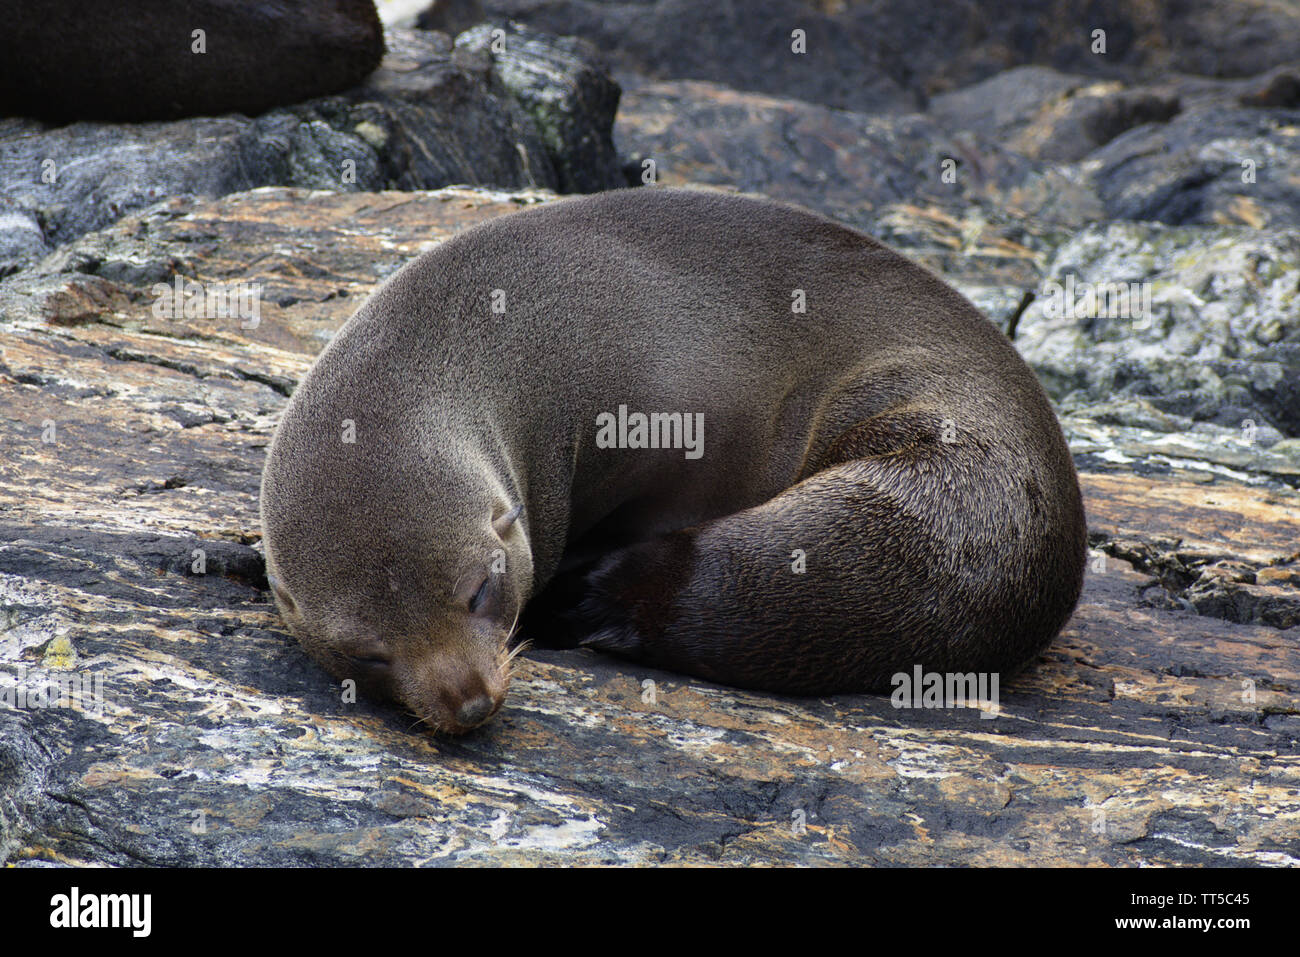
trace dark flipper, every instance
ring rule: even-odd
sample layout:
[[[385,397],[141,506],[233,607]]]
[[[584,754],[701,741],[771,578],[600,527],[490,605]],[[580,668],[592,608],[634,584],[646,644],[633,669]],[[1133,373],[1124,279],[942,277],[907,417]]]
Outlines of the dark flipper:
[[[1061,628],[1078,599],[1085,549],[1081,507],[1054,509],[1034,485],[1041,476],[1003,449],[974,441],[941,443],[933,416],[909,413],[876,417],[839,438],[823,456],[841,459],[761,505],[711,522],[611,552],[580,573],[582,586],[567,585],[570,601],[557,615],[582,645],[626,655],[650,664],[736,686],[801,694],[888,690],[892,675],[915,667],[941,672],[1010,672],[1030,660]]]

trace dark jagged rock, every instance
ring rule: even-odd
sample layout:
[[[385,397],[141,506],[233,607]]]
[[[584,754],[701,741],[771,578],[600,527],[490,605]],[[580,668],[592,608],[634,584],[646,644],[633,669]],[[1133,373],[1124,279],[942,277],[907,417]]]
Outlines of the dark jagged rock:
[[[980,234],[985,242],[1011,243],[999,255],[1009,267],[1025,260],[1017,245],[1039,256],[1086,223],[1112,218],[1180,224],[1234,224],[1283,227],[1300,224],[1300,111],[1240,106],[1239,97],[1262,81],[1173,80],[1144,87],[1127,87],[1034,67],[1009,71],[975,87],[934,99],[930,113],[869,115],[695,82],[643,84],[625,93],[614,132],[631,176],[639,175],[646,158],[656,161],[660,181],[674,184],[695,181],[756,191],[812,207],[894,242],[934,233],[926,219],[966,221],[955,237],[964,253],[972,251],[960,235]],[[1011,269],[1008,280],[1033,285],[1024,269]],[[946,159],[954,163],[950,182],[939,174]],[[944,267],[961,271],[955,257]]]
[[[1080,465],[1095,555],[1079,610],[1061,637],[1024,674],[1001,686],[997,718],[969,709],[896,710],[887,697],[786,698],[735,691],[580,651],[535,652],[522,662],[504,709],[485,729],[460,739],[433,739],[387,708],[348,702],[281,628],[260,575],[257,487],[268,440],[294,381],[371,288],[417,252],[467,226],[545,197],[470,191],[349,193],[267,188],[211,200],[176,199],[70,243],[35,267],[0,281],[0,694],[33,693],[22,707],[0,703],[0,861],[13,864],[202,865],[620,864],[1147,865],[1300,865],[1300,632],[1295,624],[1300,516],[1300,448],[1225,443],[1218,433],[1142,431],[1172,420],[1157,410],[1065,419]],[[180,275],[201,283],[262,283],[261,320],[159,317],[154,285]],[[1257,302],[1224,275],[1198,294],[1223,310]],[[92,692],[56,708],[59,690],[77,678]]]
[[[615,129],[620,151],[638,171],[646,158],[654,161],[658,182],[675,185],[697,182],[759,192],[818,208],[851,223],[868,224],[881,208],[892,202],[949,199],[959,202],[969,198],[979,174],[1004,175],[1017,159],[1002,154],[952,183],[942,182],[944,159],[962,160],[963,142],[947,135],[933,120],[919,114],[876,116],[831,109],[797,100],[741,92],[699,82],[674,82],[642,86],[625,93]]]
[[[620,79],[696,79],[863,112],[922,109],[930,96],[974,83],[1012,67],[1035,64],[1073,73],[1138,82],[1174,71],[1213,77],[1243,77],[1300,61],[1300,9],[1263,0],[1103,0],[1085,5],[1062,2],[1045,5],[1039,0],[974,0],[956,5],[948,0],[844,0],[833,4],[780,0],[720,4],[681,0],[481,0],[486,16],[496,21],[515,20],[551,33],[584,37],[608,53]],[[805,31],[808,52],[792,53],[792,30]],[[1105,53],[1093,51],[1093,30],[1105,29]]]
[[[1284,69],[1272,73],[1261,83],[1253,85],[1253,88],[1241,93],[1238,100],[1242,105],[1251,107],[1295,109],[1300,108],[1300,72]]]
[[[621,185],[620,163],[613,144],[612,128],[620,97],[620,88],[610,77],[598,49],[582,39],[552,37],[512,25],[498,28],[482,25],[455,38],[456,50],[490,58],[493,75],[535,123],[554,167],[558,192],[596,192]]]
[[[909,85],[909,70],[901,48],[892,43],[887,30],[868,30],[849,20],[853,13],[837,18],[794,0],[750,0],[743,4],[706,4],[685,0],[654,0],[648,3],[531,2],[527,0],[483,0],[484,15],[493,23],[516,21],[553,34],[582,37],[608,53],[620,81],[682,79],[712,81],[736,88],[866,111],[916,109],[924,100]],[[939,35],[924,40],[929,47],[957,38],[950,18],[930,24]],[[793,52],[791,33],[797,28],[806,32],[807,53]]]
[[[436,0],[417,16],[414,24],[417,29],[437,31],[455,36],[484,21],[485,14],[480,0]]]
[[[1209,108],[1185,111],[1166,123],[1138,127],[1120,136],[1088,157],[1097,167],[1091,175],[1109,218],[1156,221],[1172,225],[1224,223],[1238,223],[1256,227],[1300,227],[1300,109]]]
[[[124,0],[111,4],[89,4],[76,0],[42,0],[40,4],[6,0],[0,6],[0,115],[34,117],[61,122],[80,120],[138,122],[237,112],[254,115],[275,107],[343,91],[360,83],[378,64],[384,49],[382,26],[372,0],[282,0],[276,3],[249,3],[238,0]]]
[[[1068,76],[1044,67],[1023,67],[1004,72],[981,83],[933,98],[928,113],[948,128],[979,131],[998,140],[1006,148],[1031,158],[1063,163],[1078,161],[1127,130],[1144,124],[1165,122],[1181,111],[1178,97],[1142,89],[1131,90],[1114,81],[1100,82],[1081,76]]]
[[[1036,164],[977,134],[947,130],[924,114],[872,116],[694,82],[648,84],[625,93],[614,130],[619,149],[638,176],[645,160],[653,160],[658,182],[669,185],[701,183],[757,192],[812,208],[890,240],[926,235],[934,239],[935,256],[947,251],[951,269],[1000,277],[1001,281],[1034,285],[1038,274],[1031,262],[1042,249],[1035,227],[987,202],[1034,173]]]
[[[0,121],[0,180],[7,200],[0,213],[17,225],[0,240],[0,276],[32,262],[51,248],[167,197],[187,194],[217,196],[265,185],[299,185],[322,189],[360,190],[429,188],[458,183],[589,191],[622,184],[609,137],[619,93],[584,43],[512,33],[503,67],[488,57],[457,49],[440,33],[390,32],[389,53],[380,69],[356,90],[272,111],[254,119],[235,115],[139,125],[79,124],[49,130],[30,120]]]
[[[1087,76],[1066,74],[1046,66],[1023,66],[1001,72],[987,79],[933,97],[927,107],[927,112],[946,128],[958,130],[981,130],[1004,139],[1011,139],[1019,133],[1050,103],[1064,98],[1095,81]]]
[[[0,198],[0,278],[23,263],[34,262],[50,251],[50,246],[44,231],[34,212],[22,206],[6,196]]]
[[[1293,74],[1284,69],[1252,79],[1221,81],[1174,75],[1145,86],[1127,87],[1113,80],[1102,83],[1040,67],[1024,67],[934,99],[929,113],[949,131],[978,131],[997,140],[1004,149],[1037,161],[1034,171],[1001,191],[1004,203],[1031,216],[1068,227],[1105,219],[1156,221],[1168,224],[1239,224],[1255,227],[1288,227],[1300,224],[1300,112],[1287,97]],[[1064,181],[1074,187],[1062,195],[1039,184]]]

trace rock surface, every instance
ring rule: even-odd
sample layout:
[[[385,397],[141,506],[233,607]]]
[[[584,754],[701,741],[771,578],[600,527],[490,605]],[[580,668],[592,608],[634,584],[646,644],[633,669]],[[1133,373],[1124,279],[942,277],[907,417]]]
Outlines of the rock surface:
[[[1049,390],[1063,398],[1078,388],[1075,403],[1098,403],[1119,396],[1137,396],[1169,416],[1168,431],[1189,431],[1197,421],[1250,430],[1262,440],[1300,436],[1300,232],[1293,230],[1253,230],[1243,227],[1164,227],[1152,224],[1112,223],[1085,229],[1056,251],[1044,282],[1018,322],[1017,343]]]
[[[512,25],[497,29],[486,24],[466,31],[455,38],[455,52],[474,55],[490,64],[491,76],[523,109],[536,126],[554,168],[555,188],[560,192],[593,192],[620,186],[620,168],[611,133],[620,95],[619,86],[610,78],[594,47],[582,39],[548,36]]]
[[[213,199],[176,198],[74,241],[0,286],[0,690],[38,691],[54,679],[88,678],[91,707],[0,706],[0,859],[10,863],[209,864],[803,863],[808,864],[1300,865],[1300,470],[1284,441],[1231,444],[1216,432],[1164,430],[1172,416],[1138,395],[1082,406],[1064,423],[1080,465],[1095,555],[1079,611],[1062,636],[1031,669],[1002,688],[997,718],[966,709],[896,710],[885,697],[790,699],[733,691],[584,652],[538,651],[525,660],[502,713],[483,730],[456,741],[428,738],[391,709],[341,701],[337,688],[284,633],[265,592],[256,505],[260,469],[277,413],[312,358],[376,283],[418,252],[467,225],[546,197],[465,190],[360,193],[264,188]],[[204,284],[261,283],[258,320],[159,317],[155,286],[179,275]],[[1265,309],[1268,287],[1239,288],[1250,249],[1274,255],[1259,268],[1292,269],[1289,233],[1276,233],[1206,272],[1205,307]],[[1210,263],[1209,226],[1135,233],[1135,245],[1162,240]],[[1173,254],[1150,267],[1157,278],[1188,268]]]
[[[956,4],[948,0],[838,0],[832,4],[802,0],[748,0],[744,3],[702,3],[686,0],[480,0],[484,14],[495,21],[514,20],[554,34],[583,36],[608,52],[621,80],[695,79],[719,83],[735,89],[784,96],[862,112],[923,109],[931,96],[974,83],[1008,68],[1034,64],[1065,71],[1134,82],[1175,71],[1211,77],[1247,77],[1275,67],[1300,63],[1300,11],[1293,5],[1260,0],[1108,0],[1084,5],[1036,0],[977,0]],[[806,43],[803,54],[793,50],[793,31],[802,29]],[[1095,49],[1094,30],[1105,30],[1105,52]]]
[[[629,88],[621,105],[614,134],[632,172],[639,173],[646,158],[656,160],[659,181],[674,184],[695,181],[753,189],[808,206],[872,231],[882,231],[881,210],[892,202],[938,205],[950,215],[964,215],[976,207],[987,221],[1004,216],[1022,232],[1072,230],[1101,219],[1283,227],[1300,223],[1300,108],[1243,106],[1248,91],[1270,91],[1269,81],[1211,83],[1203,80],[1133,88],[1115,81],[1097,82],[1038,67],[1014,69],[977,85],[935,99],[927,113],[860,113],[696,82],[643,83]]]
[[[1300,11],[1268,0],[1109,0],[1083,8],[1067,4],[862,0],[704,5],[684,0],[441,0],[421,21],[445,32],[390,31],[385,65],[360,88],[268,113],[131,127],[0,122],[0,712],[0,862],[43,864],[501,864],[528,863],[1300,865],[1300,72]],[[1093,554],[1083,598],[1070,626],[1030,669],[999,689],[999,710],[902,709],[875,695],[803,700],[744,693],[580,651],[535,651],[523,662],[502,714],[465,739],[432,739],[391,709],[347,701],[283,630],[267,595],[256,508],[260,469],[277,415],[312,359],[376,284],[420,251],[473,223],[569,192],[640,181],[648,159],[659,182],[758,191],[817,209],[878,236],[951,280],[1011,336],[1052,394],[1082,477]],[[50,685],[66,687],[74,706],[44,707]],[[175,288],[208,294],[168,313]],[[460,182],[537,190],[421,189]],[[629,89],[621,103],[604,58]]]
[[[933,98],[926,113],[864,113],[694,81],[635,82],[622,98],[614,133],[631,182],[648,177],[669,185],[697,183],[756,191],[818,210],[906,249],[954,282],[1005,329],[1011,330],[1048,276],[1052,256],[1062,243],[1090,224],[1107,220],[1288,229],[1300,219],[1300,84],[1287,67],[1249,78],[1225,80],[1178,76],[1134,84],[1033,66],[1014,68],[982,82]]]
[[[986,81],[933,98],[927,112],[944,127],[985,132],[1009,149],[1030,158],[1073,163],[1132,127],[1168,121],[1182,109],[1178,96],[1156,91],[1126,89],[1122,83],[1064,74],[1049,68],[1028,66],[1001,72]]]
[[[946,130],[925,114],[867,115],[696,82],[669,82],[639,86],[624,93],[615,127],[616,142],[635,180],[651,161],[656,182],[666,185],[706,184],[757,192],[814,209],[899,245],[927,251],[926,261],[952,277],[1021,290],[1038,285],[1044,259],[1057,241],[1060,228],[1046,217],[1034,219],[1002,202],[1004,195],[1038,174],[1032,161],[1011,153],[976,133]],[[1041,191],[1054,202],[1100,210],[1096,196],[1078,188],[1076,200],[1069,199],[1069,183]],[[993,311],[1008,319],[1022,294],[991,291]]]
[[[444,34],[390,30],[384,64],[358,88],[250,117],[233,114],[163,123],[45,126],[33,120],[0,119],[0,180],[5,198],[0,210],[0,277],[30,264],[55,247],[168,197],[182,195],[219,196],[268,184],[347,190],[416,189],[465,184],[589,191],[622,185],[610,133],[619,94],[595,50],[583,41],[543,37],[529,30],[507,30],[500,55],[470,42],[456,48]]]
[[[658,181],[671,185],[701,183],[760,191],[811,207],[862,228],[870,225],[888,204],[904,201],[964,206],[998,184],[1018,182],[1032,168],[1030,162],[977,135],[949,131],[925,114],[873,115],[833,109],[793,99],[738,92],[720,86],[696,82],[669,82],[639,86],[624,95],[615,132],[620,150],[637,171],[646,157],[655,160]],[[943,179],[943,162],[952,159],[958,172],[951,182]]]

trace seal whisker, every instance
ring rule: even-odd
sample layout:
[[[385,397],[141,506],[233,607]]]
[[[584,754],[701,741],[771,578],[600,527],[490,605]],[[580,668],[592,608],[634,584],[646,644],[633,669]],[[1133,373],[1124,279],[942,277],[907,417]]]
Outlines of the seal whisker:
[[[522,611],[522,603],[517,610],[511,625],[507,632],[503,648],[504,647],[508,648],[510,642],[516,635]]]
[[[433,733],[441,733],[444,729],[442,724],[436,721],[432,720],[432,715],[420,716],[414,712],[409,713],[417,718],[413,723],[406,728],[408,732],[419,724],[427,724]]]
[[[531,646],[531,641],[525,641],[515,648],[511,650],[507,656],[500,663],[499,667],[503,674],[505,681],[508,682],[513,678],[515,670],[515,661],[521,653]]]
[[[469,573],[467,570],[460,573],[453,584],[451,591],[452,594],[456,594],[465,578]]]
[[[510,643],[517,633],[523,607],[521,603],[517,610],[504,642],[497,656],[497,663],[499,670],[503,672],[505,680],[508,682],[513,675],[513,662],[518,655],[533,643],[528,639],[513,648],[510,648]]]

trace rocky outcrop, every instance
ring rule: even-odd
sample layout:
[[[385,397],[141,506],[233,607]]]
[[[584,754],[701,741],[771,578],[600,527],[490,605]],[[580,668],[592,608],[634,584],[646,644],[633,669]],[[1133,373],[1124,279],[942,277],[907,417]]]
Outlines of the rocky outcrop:
[[[1096,168],[1088,172],[1108,218],[1155,221],[1175,225],[1198,223],[1234,223],[1257,227],[1300,227],[1300,109],[1234,108],[1209,108],[1185,112],[1166,124],[1138,126],[1089,156]]]
[[[507,91],[534,123],[554,170],[554,188],[560,192],[593,192],[620,186],[620,163],[613,144],[612,127],[621,91],[590,44],[580,39],[544,35],[512,25],[503,28],[481,25],[456,37],[456,53],[468,53],[487,63],[494,81]]]
[[[1082,602],[1068,629],[1026,673],[1000,688],[998,711],[897,708],[884,696],[795,699],[740,692],[577,650],[529,653],[500,715],[465,739],[432,739],[390,708],[348,702],[284,631],[265,591],[256,490],[275,418],[315,354],[375,284],[425,247],[473,223],[549,197],[470,190],[361,193],[264,188],[211,200],[176,198],[77,240],[0,284],[0,690],[0,849],[5,863],[378,865],[482,863],[1300,865],[1300,631],[1296,625],[1300,467],[1277,447],[1157,429],[1166,413],[1081,408],[1065,422],[1082,474],[1094,553]],[[1240,292],[1226,263],[1197,292],[1207,304],[1262,309],[1267,290]],[[233,283],[259,286],[258,310],[205,311],[212,292]],[[162,309],[178,277],[210,294],[194,315]],[[1169,231],[1165,239],[1210,262],[1198,229]],[[1275,237],[1272,255],[1286,265],[1292,253]]]
[[[526,30],[505,31],[499,54],[469,38],[458,48],[442,34],[394,31],[388,35],[389,52],[380,69],[354,90],[274,110],[255,118],[232,115],[147,124],[77,124],[49,129],[32,120],[0,120],[0,178],[5,198],[0,219],[7,226],[0,241],[0,276],[27,265],[61,244],[165,198],[182,195],[217,196],[265,185],[293,185],[338,190],[421,189],[460,183],[584,192],[620,185],[622,178],[612,149],[611,128],[619,94],[592,47],[580,41],[547,38]]]
[[[638,182],[652,163],[655,182],[667,185],[705,184],[756,192],[812,208],[890,241],[926,253],[921,257],[948,275],[989,287],[993,300],[979,302],[1008,321],[1025,289],[1038,284],[1042,259],[1058,240],[1055,225],[1044,226],[999,203],[1002,196],[1037,176],[1035,164],[975,132],[947,130],[924,114],[866,115],[695,82],[643,84],[625,93],[615,126],[616,143],[627,162],[630,178]],[[1042,191],[1042,203],[1097,209],[1097,199],[1080,186],[1072,197],[1068,183]]]
[[[486,17],[480,0],[435,0],[417,15],[413,24],[416,28],[424,30],[434,30],[454,36],[467,30],[485,21]]]
[[[1078,161],[1129,129],[1149,123],[1165,123],[1181,111],[1178,95],[1160,90],[1129,89],[1117,81],[1101,81],[1082,76],[1072,76],[1044,67],[1022,67],[1000,73],[989,80],[933,98],[927,111],[931,117],[945,128],[978,131],[996,140],[1007,149],[1031,159],[1065,163]]]
[[[1213,77],[1246,77],[1279,66],[1300,63],[1300,12],[1292,6],[1259,0],[1224,3],[1217,0],[1113,0],[1082,5],[1065,0],[980,0],[959,4],[943,0],[845,0],[832,4],[793,0],[754,0],[744,3],[699,3],[692,0],[481,0],[484,14],[495,21],[515,20],[551,33],[584,37],[608,52],[621,80],[704,80],[741,90],[783,96],[861,112],[922,110],[931,96],[972,84],[1016,66],[1035,65],[1133,83],[1175,72]],[[795,31],[802,31],[804,53],[795,51]],[[1104,46],[1098,46],[1097,30],[1104,31]]]
[[[945,130],[986,135],[1006,150],[1032,161],[1032,172],[1003,192],[1003,199],[1030,215],[1073,227],[1099,219],[1156,221],[1172,225],[1225,223],[1276,227],[1300,225],[1300,138],[1296,133],[1300,110],[1290,94],[1293,72],[1284,69],[1246,80],[1220,81],[1181,77],[1135,86],[1061,73],[1045,67],[1024,67],[1002,73],[986,81],[934,98],[927,114]],[[1070,195],[1049,201],[1035,181],[1041,175],[1072,181],[1089,201]]]
[[[1018,182],[1031,168],[1031,163],[978,134],[948,130],[924,114],[871,115],[827,108],[798,100],[745,93],[693,81],[642,85],[625,94],[615,128],[617,143],[635,177],[648,159],[654,161],[656,181],[667,184],[703,183],[761,192],[817,209],[860,227],[869,227],[884,207],[901,201],[965,206],[999,184]],[[945,161],[952,163],[952,175],[945,178]]]
[[[1161,412],[1162,431],[1189,432],[1200,422],[1248,432],[1251,440],[1267,447],[1287,436],[1300,437],[1300,231],[1255,231],[1242,227],[1164,227],[1147,224],[1114,223],[1087,228],[1057,250],[1044,281],[1018,321],[1015,341],[1049,390],[1080,408],[1130,396]]]
[[[1251,90],[1267,92],[1273,80],[1128,87],[1114,81],[1098,82],[1038,67],[1015,69],[976,86],[935,99],[928,113],[864,114],[700,83],[678,82],[639,85],[625,93],[614,132],[631,174],[638,175],[646,158],[655,160],[661,182],[697,181],[755,190],[815,208],[871,231],[884,232],[881,210],[893,202],[940,206],[950,215],[963,215],[976,205],[989,223],[1005,217],[1020,234],[1055,233],[1104,219],[1280,227],[1300,224],[1300,108],[1242,106],[1240,99]]]

